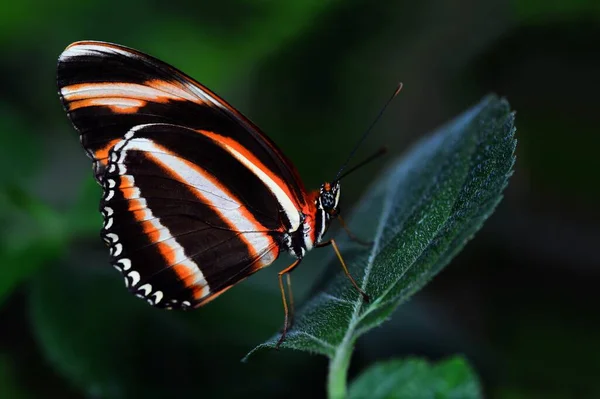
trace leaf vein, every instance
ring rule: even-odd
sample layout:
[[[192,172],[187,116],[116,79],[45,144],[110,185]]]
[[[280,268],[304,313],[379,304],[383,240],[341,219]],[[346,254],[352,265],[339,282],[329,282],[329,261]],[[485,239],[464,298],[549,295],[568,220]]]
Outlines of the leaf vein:
[[[454,213],[450,212],[442,224],[441,222],[432,237],[421,251],[419,256],[415,257],[412,261],[400,274],[381,294],[378,298],[385,298],[396,284],[398,284],[404,277],[431,247],[436,238],[440,236],[440,232],[442,232],[454,215]],[[357,323],[359,323],[367,317],[371,313],[376,310],[376,306],[369,306],[366,311],[359,315],[358,318]],[[467,185],[468,173],[466,173],[463,178],[460,191]],[[459,196],[455,196],[451,209],[453,209],[459,198]],[[476,151],[476,146],[469,155],[470,160]],[[410,214],[414,214],[417,207],[414,206]],[[388,242],[384,248],[384,249],[391,244]],[[421,198],[421,201],[425,197],[425,193]],[[420,219],[418,223],[422,223]],[[391,299],[392,302],[395,299]]]
[[[344,299],[338,297],[330,294],[326,292],[324,292],[320,295],[323,297],[331,300],[337,302],[349,305],[354,305],[355,303],[351,301]]]
[[[331,350],[335,349],[334,345],[322,339],[317,337],[314,335],[302,330],[297,330],[293,333],[300,335],[304,335],[319,344]]]

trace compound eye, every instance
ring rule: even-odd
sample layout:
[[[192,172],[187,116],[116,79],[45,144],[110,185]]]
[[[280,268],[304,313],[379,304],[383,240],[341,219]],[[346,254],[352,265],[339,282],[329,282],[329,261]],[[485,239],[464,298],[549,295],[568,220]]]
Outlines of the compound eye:
[[[321,196],[321,202],[324,209],[327,210],[333,208],[334,204],[334,199],[330,192],[328,191],[324,192]]]

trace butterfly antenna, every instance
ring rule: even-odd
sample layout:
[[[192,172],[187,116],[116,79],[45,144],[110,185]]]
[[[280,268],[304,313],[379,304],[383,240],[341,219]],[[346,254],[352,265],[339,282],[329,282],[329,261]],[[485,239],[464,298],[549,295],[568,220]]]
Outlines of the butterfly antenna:
[[[363,134],[359,140],[350,153],[350,154],[338,172],[334,181],[338,181],[342,173],[358,149],[370,133],[373,128],[380,119],[391,102],[397,96],[401,90],[404,85],[400,82],[389,99],[387,100],[385,104],[381,109],[376,117],[368,128]]]
[[[341,180],[348,175],[367,164],[383,155],[385,155],[388,151],[386,147],[383,147],[379,149],[374,153],[364,160],[360,162],[349,169],[345,170],[345,172],[338,176],[337,181]]]

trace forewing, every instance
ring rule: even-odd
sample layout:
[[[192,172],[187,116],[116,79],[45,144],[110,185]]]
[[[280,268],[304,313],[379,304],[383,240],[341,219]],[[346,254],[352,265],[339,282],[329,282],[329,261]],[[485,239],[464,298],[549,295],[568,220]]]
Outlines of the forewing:
[[[57,72],[58,91],[64,106],[75,128],[79,131],[82,144],[93,161],[96,179],[101,183],[107,162],[108,152],[134,126],[153,123],[168,123],[184,126],[194,130],[214,132],[237,143],[248,150],[273,174],[279,177],[288,190],[296,206],[300,208],[305,205],[305,190],[295,168],[269,138],[261,132],[254,124],[213,92],[175,68],[153,57],[123,46],[103,42],[85,41],[73,43],[59,57]]]

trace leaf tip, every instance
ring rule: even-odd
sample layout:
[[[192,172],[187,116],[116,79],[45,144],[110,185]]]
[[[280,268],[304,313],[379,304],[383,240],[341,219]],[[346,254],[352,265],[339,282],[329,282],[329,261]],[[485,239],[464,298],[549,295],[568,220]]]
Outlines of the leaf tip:
[[[248,352],[241,360],[242,363],[247,363],[250,357],[254,355],[255,353],[264,349],[277,349],[276,344],[281,334],[277,334],[266,341],[258,345]],[[287,348],[285,340],[280,347]]]
[[[260,344],[248,352],[240,361],[242,363],[248,363],[250,357],[256,352],[262,348],[264,344]]]

